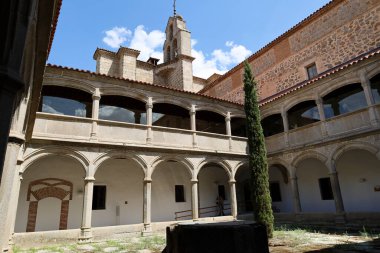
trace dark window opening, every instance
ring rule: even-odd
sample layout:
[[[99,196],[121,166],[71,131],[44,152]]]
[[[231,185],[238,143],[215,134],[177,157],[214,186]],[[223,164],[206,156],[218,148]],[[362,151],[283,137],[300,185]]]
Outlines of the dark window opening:
[[[93,195],[92,210],[105,210],[106,208],[106,186],[95,185],[93,189]]]
[[[274,202],[281,202],[282,200],[280,186],[279,182],[270,182],[270,195],[273,203]]]
[[[311,79],[317,76],[318,74],[316,65],[315,63],[307,67],[306,68],[308,76],[308,79]]]
[[[280,133],[284,132],[283,122],[281,114],[275,114],[267,117],[262,120],[261,123],[263,130],[264,136],[266,137],[274,135]]]
[[[217,113],[209,111],[197,111],[196,114],[196,130],[199,131],[215,133],[220,134],[226,134],[226,128],[225,117]]]
[[[380,103],[380,74],[378,74],[370,80],[372,93],[374,100],[374,101],[376,104]]]
[[[39,111],[42,112],[56,114],[92,118],[92,95],[86,92],[76,89],[64,87],[56,86],[52,86],[43,86],[41,95],[42,97],[39,107]]]
[[[219,196],[224,200],[226,200],[225,186],[223,185],[218,185],[218,196]]]
[[[326,177],[328,178],[320,178],[319,180],[319,184],[321,196],[322,200],[332,200],[334,199],[332,190],[330,178]]]
[[[323,96],[324,109],[326,118],[330,118],[336,116],[346,113],[352,112],[366,107],[367,103],[365,97],[364,92],[360,84],[350,84],[333,91],[324,97]]]
[[[246,120],[245,118],[231,118],[231,132],[232,136],[234,136],[247,137]]]
[[[175,128],[190,130],[190,116],[188,110],[176,105],[164,103],[158,103],[153,105],[153,116],[152,114],[153,120],[153,126],[157,126]]]
[[[178,202],[185,202],[185,198],[184,185],[175,185],[175,201]]]
[[[99,114],[99,119],[124,122],[138,124],[146,124],[146,114],[145,103],[141,101],[129,97],[110,95],[106,95],[101,97],[100,103]]]
[[[287,115],[288,113],[289,129],[294,129],[300,127],[320,121],[320,118],[317,106],[316,105],[315,101],[306,101],[298,104],[288,110]]]

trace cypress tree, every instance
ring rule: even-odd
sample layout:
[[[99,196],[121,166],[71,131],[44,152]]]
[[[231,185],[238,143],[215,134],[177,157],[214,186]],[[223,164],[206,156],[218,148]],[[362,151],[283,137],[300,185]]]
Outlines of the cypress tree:
[[[266,225],[269,238],[273,236],[273,225],[274,219],[271,204],[271,199],[269,189],[269,181],[268,168],[265,144],[263,132],[261,124],[260,113],[258,104],[257,89],[257,85],[252,73],[250,66],[246,60],[244,66],[244,80],[245,102],[244,108],[245,108],[247,127],[248,144],[249,150],[249,166],[251,178],[251,183],[252,201],[255,221]]]

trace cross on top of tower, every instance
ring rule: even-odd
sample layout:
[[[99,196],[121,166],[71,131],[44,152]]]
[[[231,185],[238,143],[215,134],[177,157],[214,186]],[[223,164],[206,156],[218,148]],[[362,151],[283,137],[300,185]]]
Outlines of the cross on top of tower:
[[[176,16],[176,0],[174,0],[173,7],[174,12],[174,16]]]

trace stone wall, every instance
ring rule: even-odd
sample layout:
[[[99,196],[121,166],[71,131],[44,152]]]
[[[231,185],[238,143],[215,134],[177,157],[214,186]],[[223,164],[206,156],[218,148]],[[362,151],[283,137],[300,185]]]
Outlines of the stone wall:
[[[295,30],[264,50],[251,57],[250,62],[259,85],[259,94],[261,99],[265,98],[297,84],[307,79],[306,67],[315,62],[319,74],[338,65],[348,61],[364,53],[380,46],[380,0],[346,0],[341,2],[332,8],[327,6],[327,10],[312,21]],[[238,66],[236,70],[226,74],[216,85],[205,92],[205,94],[224,98],[243,103],[242,78],[242,66]]]

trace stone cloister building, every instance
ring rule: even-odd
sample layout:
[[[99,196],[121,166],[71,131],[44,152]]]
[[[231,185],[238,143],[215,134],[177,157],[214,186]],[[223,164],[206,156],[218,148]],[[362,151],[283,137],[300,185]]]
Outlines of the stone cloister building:
[[[46,66],[41,97],[31,140],[11,152],[15,166],[6,179],[12,183],[9,210],[15,210],[10,217],[10,238],[16,242],[39,237],[54,239],[77,239],[86,240],[114,233],[140,232],[149,233],[181,220],[228,220],[248,218],[252,208],[250,198],[242,83],[242,63],[223,75],[212,75],[208,80],[193,76],[190,35],[182,16],[172,16],[168,20],[164,49],[164,63],[152,58],[145,62],[138,60],[139,51],[123,47],[116,52],[98,48],[95,52],[96,72],[86,71],[53,65]],[[268,152],[270,188],[276,221],[363,226],[380,224],[380,2],[375,0],[334,0],[248,58],[258,82],[262,123]],[[217,195],[225,198],[225,216],[219,217],[215,205]],[[23,131],[16,119],[11,132],[14,136]],[[25,105],[20,115],[27,114]]]

